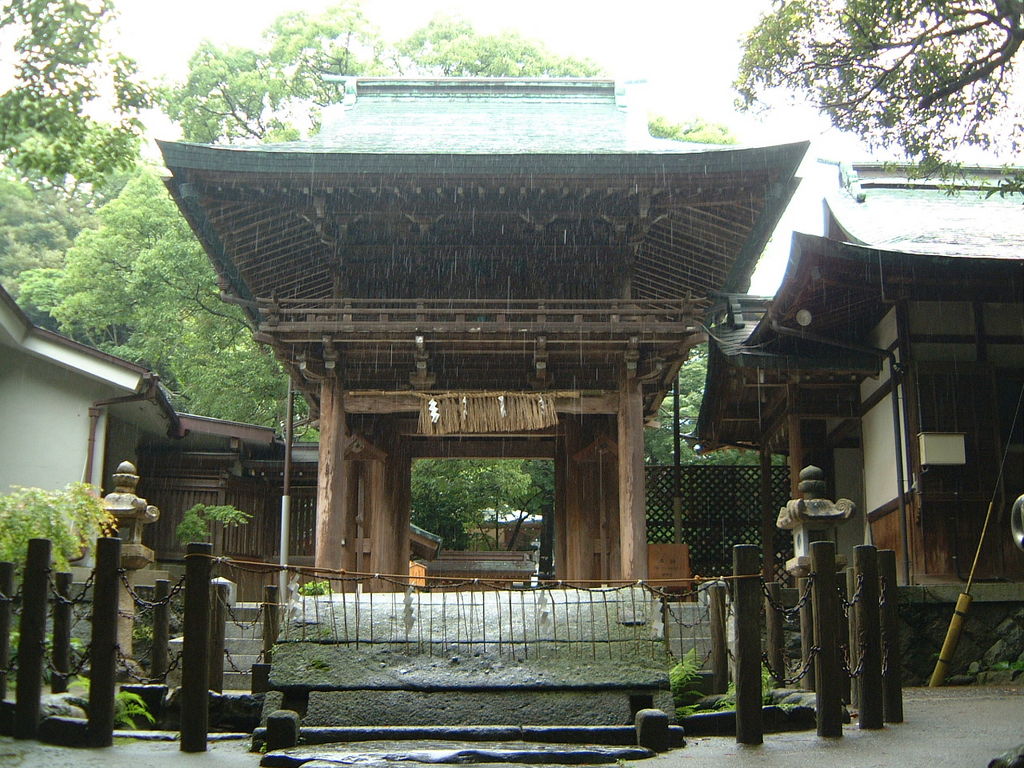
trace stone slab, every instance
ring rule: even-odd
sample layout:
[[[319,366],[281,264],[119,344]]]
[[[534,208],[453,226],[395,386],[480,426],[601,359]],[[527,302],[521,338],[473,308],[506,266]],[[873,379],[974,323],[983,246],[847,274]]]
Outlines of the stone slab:
[[[377,727],[335,727],[304,727],[300,729],[301,743],[305,745],[375,741],[398,741],[402,740],[475,742],[480,741],[522,741],[534,743],[597,744],[620,746],[634,746],[637,742],[636,728],[632,726],[399,726]],[[684,730],[681,726],[673,725],[668,727],[671,747],[682,747],[685,743]],[[266,742],[266,728],[258,727],[252,733],[252,751],[260,751]]]
[[[440,657],[414,653],[404,653],[388,647],[309,643],[281,643],[275,647],[269,687],[276,690],[302,689],[311,691],[378,690],[440,691],[445,690],[491,691],[500,690],[603,690],[669,690],[668,672],[672,660],[665,654],[639,655],[633,658],[585,658],[545,657],[540,654],[517,660],[482,654]]]
[[[637,760],[654,756],[653,751],[639,747],[619,747],[592,745],[531,744],[522,742],[498,742],[478,743],[436,742],[430,743],[373,742],[357,745],[324,745],[313,747],[300,747],[266,753],[259,764],[267,768],[295,768],[319,761],[330,766],[345,765],[370,766],[396,763],[452,764],[495,763],[573,765],[611,764],[621,760]]]
[[[633,723],[634,711],[627,691],[466,691],[444,692],[361,690],[357,691],[311,691],[303,722],[303,726],[476,725],[626,725]],[[645,704],[672,713],[673,705],[670,692],[662,691]]]

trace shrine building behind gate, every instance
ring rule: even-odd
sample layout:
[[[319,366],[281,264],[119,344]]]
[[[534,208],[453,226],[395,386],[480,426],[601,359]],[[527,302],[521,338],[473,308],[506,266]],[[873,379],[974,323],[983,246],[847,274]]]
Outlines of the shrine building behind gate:
[[[610,80],[350,78],[345,84],[343,103],[327,109],[321,134],[299,142],[238,147],[161,142],[171,192],[217,269],[225,298],[246,308],[259,340],[271,346],[320,419],[316,565],[399,575],[407,572],[411,461],[421,457],[548,458],[556,463],[554,550],[558,578],[604,580],[647,576],[642,433],[691,348],[704,339],[705,311],[714,296],[745,291],[752,268],[795,187],[794,173],[807,144],[752,148],[717,147],[653,139],[622,104],[623,95]]]

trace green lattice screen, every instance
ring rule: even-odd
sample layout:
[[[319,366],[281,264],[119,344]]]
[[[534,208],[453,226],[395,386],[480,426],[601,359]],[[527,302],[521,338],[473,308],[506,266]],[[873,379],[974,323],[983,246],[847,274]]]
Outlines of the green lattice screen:
[[[753,466],[682,466],[680,480],[683,514],[682,529],[683,541],[689,544],[692,571],[703,576],[714,576],[732,572],[732,545],[743,543],[760,544],[761,514],[759,506],[760,468]],[[646,470],[647,536],[650,543],[669,542],[673,541],[673,466],[647,466]],[[775,572],[779,578],[785,578],[784,563],[792,554],[792,535],[788,532],[776,530],[772,555]],[[772,466],[772,509],[783,506],[789,498],[788,467]]]

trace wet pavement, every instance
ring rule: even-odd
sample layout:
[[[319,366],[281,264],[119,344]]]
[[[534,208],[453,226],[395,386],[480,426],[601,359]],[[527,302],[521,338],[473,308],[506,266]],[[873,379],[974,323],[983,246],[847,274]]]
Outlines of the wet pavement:
[[[1024,688],[966,687],[935,689],[908,689],[905,698],[906,723],[875,731],[860,731],[855,724],[845,727],[843,739],[818,739],[813,732],[766,735],[764,745],[754,747],[738,746],[730,737],[691,738],[688,746],[632,765],[645,768],[687,768],[701,766],[749,766],[759,768],[793,768],[804,765],[832,768],[963,768],[987,766],[989,760],[1024,741]],[[261,756],[247,752],[248,740],[211,743],[208,753],[182,754],[175,742],[147,742],[119,739],[112,748],[97,750],[74,750],[0,738],[0,765],[4,768],[65,768],[175,768],[179,766],[208,766],[212,768],[255,768]]]

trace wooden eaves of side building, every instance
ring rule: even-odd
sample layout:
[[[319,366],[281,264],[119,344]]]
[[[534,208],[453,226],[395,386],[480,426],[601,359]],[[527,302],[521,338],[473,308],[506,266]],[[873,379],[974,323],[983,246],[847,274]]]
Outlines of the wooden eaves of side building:
[[[828,203],[829,238],[796,234],[783,283],[772,300],[736,297],[722,305],[712,336],[706,394],[697,431],[704,446],[740,445],[788,455],[792,471],[810,463],[825,467],[837,494],[855,499],[867,515],[869,531],[850,530],[846,544],[860,543],[866,535],[878,545],[897,550],[904,580],[922,583],[961,580],[969,572],[990,500],[995,513],[979,562],[977,578],[1022,579],[1024,564],[1007,536],[1007,503],[1024,490],[1024,432],[1017,412],[1024,381],[1024,259],[1009,232],[1021,225],[1019,205],[986,202],[981,194],[949,198],[942,191],[868,185],[872,209],[847,199]],[[858,215],[871,222],[878,240],[888,239],[887,248],[854,241]],[[950,441],[962,452],[959,457],[936,456],[929,448]],[[894,362],[897,375],[894,389],[890,372]]]

